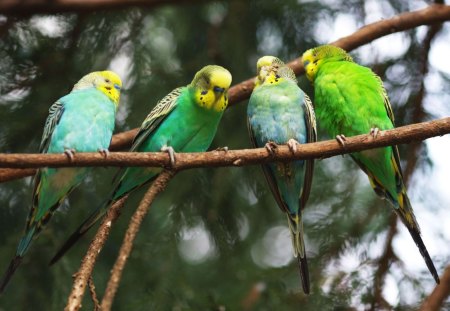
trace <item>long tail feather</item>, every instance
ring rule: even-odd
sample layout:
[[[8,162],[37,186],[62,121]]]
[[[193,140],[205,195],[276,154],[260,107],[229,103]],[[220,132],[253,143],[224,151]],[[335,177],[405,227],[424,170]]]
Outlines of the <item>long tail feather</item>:
[[[289,226],[291,232],[292,242],[294,250],[295,257],[297,257],[298,264],[301,277],[302,285],[303,290],[305,294],[310,294],[310,286],[309,273],[306,254],[305,245],[303,235],[303,227],[302,218],[300,214],[298,215],[287,215]]]
[[[19,256],[15,256],[11,261],[9,266],[7,270],[5,272],[0,282],[0,294],[3,293],[11,278],[18,267],[22,261],[22,258],[24,257]]]
[[[298,255],[297,259],[299,267],[300,274],[302,283],[302,287],[305,294],[309,294],[310,292],[310,283],[308,265],[306,256],[302,258],[299,256]]]
[[[421,254],[424,259],[426,264],[429,271],[432,275],[434,279],[437,284],[440,284],[440,279],[438,275],[437,271],[427,250],[422,239],[418,230],[415,230],[408,227],[408,229]]]
[[[97,223],[97,221],[103,217],[107,211],[107,207],[112,203],[108,200],[106,203],[101,205],[93,211],[90,215],[71,235],[67,240],[59,249],[53,257],[49,263],[49,265],[53,265],[82,237],[83,237],[86,232]]]

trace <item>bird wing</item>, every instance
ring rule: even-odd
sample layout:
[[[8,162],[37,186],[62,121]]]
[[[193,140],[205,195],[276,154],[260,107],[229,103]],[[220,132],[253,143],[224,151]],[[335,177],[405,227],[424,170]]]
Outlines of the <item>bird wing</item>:
[[[269,185],[269,187],[279,207],[282,211],[287,213],[290,214],[289,208],[282,198],[277,185],[275,177],[267,164],[262,164],[261,166],[264,174]],[[254,148],[257,148],[262,147],[257,145],[256,138],[255,138],[253,130],[251,126],[249,118],[247,118],[247,126],[251,142]]]
[[[40,145],[39,151],[42,153],[46,153],[48,149],[50,143],[51,137],[64,112],[64,106],[61,102],[57,101],[51,106],[49,110],[49,114],[46,120],[46,121],[43,134]]]
[[[144,121],[139,131],[135,137],[130,151],[135,151],[149,135],[153,133],[158,127],[165,118],[174,110],[177,105],[177,100],[185,87],[180,87],[175,89],[158,102],[157,104],[148,115]]]
[[[316,120],[312,103],[309,97],[304,93],[304,107],[305,117],[307,132],[307,143],[316,142],[317,140],[317,131]],[[309,197],[310,192],[312,183],[312,179],[314,167],[314,161],[315,160],[311,159],[306,161],[303,189],[300,196],[300,203],[301,208],[304,208]]]
[[[174,110],[177,105],[177,100],[181,93],[185,87],[180,87],[175,89],[168,94],[156,104],[156,105],[147,116],[141,126],[138,132],[134,138],[132,145],[129,151],[131,152],[136,151],[139,147],[159,126],[166,117]],[[121,181],[121,177],[126,168],[121,168],[123,169],[119,169],[113,178],[113,189],[116,189],[119,185]]]

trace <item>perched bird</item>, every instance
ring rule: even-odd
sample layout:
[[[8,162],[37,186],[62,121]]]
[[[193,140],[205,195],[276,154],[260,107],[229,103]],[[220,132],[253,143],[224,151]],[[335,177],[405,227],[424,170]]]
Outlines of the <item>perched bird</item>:
[[[46,121],[40,148],[40,153],[65,153],[71,160],[76,152],[93,152],[98,151],[107,156],[110,143],[115,124],[115,116],[118,106],[122,83],[118,75],[110,70],[91,73],[83,77],[79,82],[75,84],[71,92],[54,103],[49,110],[49,115]],[[88,168],[44,168],[37,171],[34,180],[32,205],[27,221],[24,235],[20,241],[16,253],[2,279],[0,285],[0,293],[4,290],[14,272],[20,264],[32,241],[40,232],[48,222],[55,211],[69,194],[85,178]]]
[[[175,89],[159,101],[143,122],[139,131],[135,138],[130,151],[141,152],[150,152],[165,151],[169,153],[172,164],[176,161],[174,152],[199,152],[206,151],[213,139],[224,111],[227,107],[228,103],[227,93],[232,80],[230,72],[221,66],[211,65],[202,68],[195,76],[189,85]],[[69,238],[52,259],[50,264],[55,263],[86,232],[105,214],[109,206],[132,191],[155,179],[162,169],[155,168],[129,167],[119,171],[114,183],[112,192],[109,198],[87,218]]]
[[[325,129],[343,145],[345,145],[345,137],[369,133],[376,139],[379,130],[386,130],[394,128],[394,115],[386,91],[380,78],[369,68],[356,64],[350,55],[340,48],[329,45],[324,45],[309,50],[304,53],[302,58],[308,79],[314,84],[315,92],[315,109],[319,123]],[[377,195],[386,200],[393,206],[394,210],[408,229],[436,282],[439,283],[439,278],[433,263],[420,235],[420,230],[412,209],[403,180],[400,163],[399,153],[396,146],[391,146],[352,153],[351,157],[368,176],[370,183]]]
[[[257,61],[257,76],[255,80],[255,87],[249,101],[247,113],[249,133],[253,146],[260,147],[265,146],[271,154],[276,144],[287,144],[292,151],[296,151],[298,143],[307,143],[316,141],[316,123],[313,109],[310,99],[298,86],[294,72],[275,56],[264,56]],[[314,160],[301,160],[290,162],[278,162],[262,165],[263,171],[275,199],[281,210],[286,213],[291,234],[295,257],[297,258],[301,276],[303,291],[308,294],[310,290],[309,275],[303,234],[302,211],[306,204],[310,191],[312,179]]]

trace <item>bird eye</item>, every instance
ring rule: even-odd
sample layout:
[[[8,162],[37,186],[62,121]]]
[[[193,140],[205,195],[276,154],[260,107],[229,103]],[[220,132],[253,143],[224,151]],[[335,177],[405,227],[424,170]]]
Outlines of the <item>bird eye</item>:
[[[112,82],[108,79],[105,79],[106,84],[107,83],[108,83]]]

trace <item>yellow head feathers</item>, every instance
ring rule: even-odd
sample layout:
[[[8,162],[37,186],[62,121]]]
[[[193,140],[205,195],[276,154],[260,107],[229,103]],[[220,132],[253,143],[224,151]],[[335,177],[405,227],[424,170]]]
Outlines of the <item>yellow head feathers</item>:
[[[267,80],[271,80],[269,82],[273,83],[274,81],[278,82],[278,79],[281,78],[291,80],[297,82],[296,78],[295,73],[278,58],[273,56],[265,56],[260,58],[257,62],[257,76],[255,80],[255,87],[256,87],[262,84]]]
[[[228,100],[227,93],[232,81],[231,73],[226,69],[220,66],[214,65],[209,65],[204,67],[199,71],[196,74],[193,80],[189,86],[195,89],[196,103],[201,107],[209,110],[212,109],[219,112],[225,110],[228,104]]]
[[[122,83],[120,77],[115,73],[111,71],[96,71],[98,72],[93,72],[86,75],[77,83],[74,86],[72,91],[84,89],[94,87],[102,92],[112,100],[117,107],[119,102],[121,87],[122,89]]]
[[[307,78],[311,81],[314,81],[316,73],[321,64],[327,61],[346,61],[353,62],[352,57],[344,50],[338,47],[330,45],[323,45],[321,46],[307,50],[302,56],[303,65],[304,65]]]

